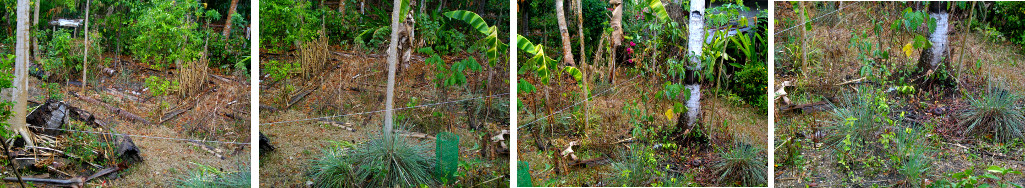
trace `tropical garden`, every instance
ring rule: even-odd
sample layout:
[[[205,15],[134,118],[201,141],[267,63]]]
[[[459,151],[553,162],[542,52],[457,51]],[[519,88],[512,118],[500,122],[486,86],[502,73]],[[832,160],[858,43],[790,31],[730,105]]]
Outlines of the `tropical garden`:
[[[739,1],[706,1],[614,0],[609,1],[591,0],[519,1],[517,37],[517,89],[518,137],[517,186],[768,186],[767,96],[767,3]]]
[[[1025,40],[1022,30],[1025,3],[1017,2],[776,2],[774,24],[778,31],[775,35],[775,140],[775,185],[782,187],[1022,187],[1025,183],[1024,169],[1025,117],[1022,110],[1025,83],[1022,46]]]
[[[509,183],[509,45],[508,1],[495,0],[481,1],[400,0],[392,1],[323,0],[319,1],[261,0],[260,63],[260,186],[277,187],[508,187]]]
[[[173,187],[249,187],[249,180],[249,56],[249,1],[184,1],[162,0],[140,1],[88,0],[2,0],[0,6],[0,84],[3,89],[0,107],[2,157],[4,186],[83,187],[127,187],[150,186]]]

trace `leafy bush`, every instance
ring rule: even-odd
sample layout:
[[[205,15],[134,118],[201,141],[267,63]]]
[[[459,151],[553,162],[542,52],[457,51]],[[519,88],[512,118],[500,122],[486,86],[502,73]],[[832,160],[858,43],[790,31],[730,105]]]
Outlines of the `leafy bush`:
[[[723,159],[714,166],[715,170],[715,174],[719,176],[717,180],[721,183],[730,184],[734,183],[738,185],[751,186],[765,185],[767,181],[767,161],[760,154],[764,149],[745,144],[736,144],[730,151],[720,150],[718,155]]]
[[[990,82],[984,96],[967,96],[971,105],[969,109],[962,114],[961,126],[967,127],[965,135],[980,135],[991,136],[994,142],[1007,142],[1016,139],[1025,139],[1025,117],[1019,107],[1015,104],[1021,97],[1014,93],[1005,89],[998,83]]]
[[[317,32],[321,27],[321,19],[322,9],[311,9],[312,5],[310,1],[276,0],[266,0],[260,2],[259,12],[261,19],[260,44],[274,51],[282,51],[292,48],[295,41],[307,41],[317,37]]]
[[[991,22],[1000,32],[1004,33],[1009,40],[1020,45],[1025,45],[1025,30],[1020,29],[1025,27],[1025,11],[1021,11],[1025,8],[1025,2],[996,2],[993,10],[995,15],[1000,15],[998,16],[993,16]]]
[[[313,178],[317,187],[395,187],[421,185],[433,185],[434,181],[428,171],[433,165],[429,163],[432,159],[424,154],[429,153],[429,149],[420,143],[412,143],[407,139],[398,137],[384,138],[377,136],[370,136],[372,140],[360,144],[351,149],[346,149],[338,147],[333,147],[324,151],[324,156],[314,161],[313,170]],[[389,146],[389,142],[394,144]]]
[[[182,188],[186,187],[193,188],[235,188],[250,187],[250,172],[247,166],[241,166],[237,168],[240,170],[232,172],[223,171],[215,167],[193,163],[198,167],[192,171],[186,176],[178,179],[175,186]]]
[[[953,187],[957,188],[962,187],[974,188],[972,187],[1016,187],[1020,188],[1023,186],[1003,178],[1010,174],[1022,175],[1021,171],[1016,171],[1012,169],[998,166],[989,166],[981,177],[975,176],[974,167],[964,170],[966,171],[954,173],[949,175],[949,179],[941,179],[935,182],[931,187],[942,187],[940,188]]]
[[[198,25],[195,21],[195,17],[190,16],[197,12],[203,12],[198,3],[176,3],[172,0],[155,0],[152,7],[147,8],[134,26],[140,30],[137,37],[133,39],[130,49],[137,59],[151,61],[149,65],[159,70],[169,67],[169,63],[179,60],[184,61],[195,61],[198,57],[203,44],[203,34],[197,31]]]

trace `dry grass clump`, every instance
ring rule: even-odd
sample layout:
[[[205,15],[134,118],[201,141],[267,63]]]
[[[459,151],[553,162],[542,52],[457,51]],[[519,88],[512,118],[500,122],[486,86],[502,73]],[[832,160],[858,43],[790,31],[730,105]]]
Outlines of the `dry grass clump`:
[[[188,98],[202,92],[204,88],[208,74],[207,60],[203,54],[198,61],[181,62],[175,72],[176,80],[179,84],[178,93],[183,98]]]
[[[328,40],[324,32],[320,31],[320,36],[316,39],[299,45],[298,53],[297,55],[301,70],[300,71],[302,78],[308,81],[314,78],[326,68],[329,53],[328,48]]]

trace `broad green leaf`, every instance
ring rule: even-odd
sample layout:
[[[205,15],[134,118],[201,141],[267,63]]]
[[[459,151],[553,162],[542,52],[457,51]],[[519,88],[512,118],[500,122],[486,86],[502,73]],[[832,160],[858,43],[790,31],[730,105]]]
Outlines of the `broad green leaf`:
[[[481,33],[484,34],[489,34],[488,25],[478,14],[469,11],[461,10],[456,10],[443,13],[446,16],[454,19],[461,20],[465,22],[470,25]]]
[[[567,73],[573,77],[575,81],[580,82],[582,79],[582,73],[577,68],[573,67],[568,67],[568,66],[564,69],[566,73]]]
[[[521,93],[531,93],[536,91],[536,88],[530,83],[524,79],[520,78],[518,83],[517,86],[518,92]]]
[[[650,0],[648,7],[652,12],[653,15],[657,17],[660,21],[665,21],[672,22],[673,20],[669,17],[667,12],[663,4],[660,0]]]
[[[406,19],[407,14],[409,11],[411,7],[410,6],[410,0],[401,0],[400,5],[400,9],[401,11],[399,13],[400,17],[399,20],[400,22],[404,22]]]
[[[518,34],[517,37],[517,48],[522,52],[526,53],[527,56],[531,56],[536,55],[539,49],[535,48],[536,45],[531,42],[530,40],[523,36]]]

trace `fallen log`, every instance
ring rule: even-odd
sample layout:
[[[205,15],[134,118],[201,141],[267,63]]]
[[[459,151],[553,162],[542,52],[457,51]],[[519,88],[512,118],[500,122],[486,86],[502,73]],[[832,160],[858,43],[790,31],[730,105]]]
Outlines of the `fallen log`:
[[[113,168],[106,168],[99,171],[87,177],[78,177],[66,179],[58,179],[36,178],[30,178],[24,177],[20,179],[25,181],[41,183],[50,184],[59,186],[72,187],[84,187],[86,182],[99,177],[115,172],[120,169],[115,167]],[[4,181],[17,182],[20,180],[15,177],[5,177]]]
[[[289,102],[286,106],[286,109],[290,108],[292,106],[297,103],[301,100],[303,99],[317,89],[315,88],[311,89],[305,89],[302,91],[297,95],[292,95],[295,96],[291,98]]]
[[[214,155],[222,160],[226,159],[227,158],[220,153],[222,153],[219,149],[215,148],[214,147],[198,141],[188,141],[189,144],[199,147],[204,150]]]
[[[828,110],[832,108],[831,104],[826,101],[818,101],[820,102],[808,103],[810,104],[790,105],[784,106],[780,108],[780,112],[786,112],[793,111],[799,113],[805,112],[824,111]]]

